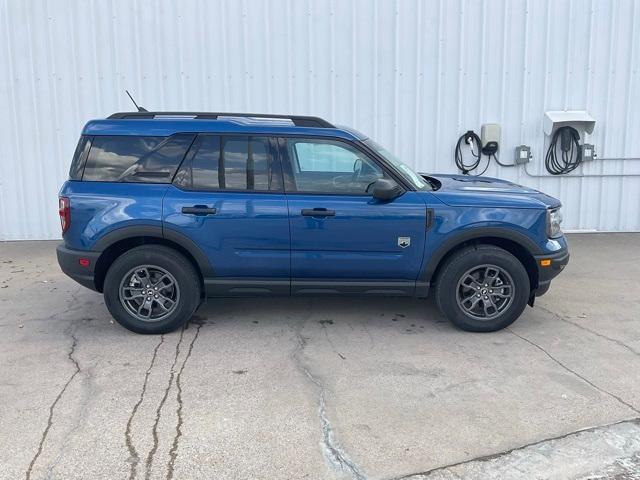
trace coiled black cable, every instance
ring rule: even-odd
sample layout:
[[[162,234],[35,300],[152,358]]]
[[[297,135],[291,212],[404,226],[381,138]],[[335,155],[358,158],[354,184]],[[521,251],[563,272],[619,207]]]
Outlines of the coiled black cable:
[[[545,165],[546,169],[550,174],[555,175],[566,174],[576,169],[582,163],[582,153],[579,142],[580,137],[578,132],[575,128],[568,126],[564,126],[557,129],[553,135],[545,157]],[[557,144],[560,137],[560,144],[561,158],[557,157]]]
[[[455,163],[457,168],[465,175],[469,175],[471,171],[477,169],[480,165],[482,157],[482,145],[481,140],[475,132],[471,131],[468,131],[458,139],[455,150]],[[463,141],[470,146],[472,155],[474,159],[470,164],[466,164],[463,158],[461,145]],[[488,157],[487,163],[483,171],[475,175],[479,176],[486,172],[490,162],[490,157]],[[473,145],[473,144],[475,144],[475,150]]]

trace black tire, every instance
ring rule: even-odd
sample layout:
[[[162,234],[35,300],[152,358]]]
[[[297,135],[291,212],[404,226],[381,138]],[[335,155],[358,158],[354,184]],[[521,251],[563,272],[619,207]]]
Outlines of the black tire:
[[[452,323],[463,330],[477,332],[490,332],[499,330],[512,324],[522,313],[528,302],[530,291],[530,283],[528,275],[522,263],[510,253],[501,248],[489,245],[479,245],[463,249],[451,256],[441,268],[436,281],[435,297],[439,309]],[[491,318],[478,319],[473,316],[482,307],[483,311],[477,315],[487,314],[483,303],[479,303],[475,311],[467,312],[461,305],[464,301],[459,301],[459,289],[467,295],[467,289],[473,295],[472,288],[478,288],[477,283],[472,283],[470,287],[461,287],[459,282],[469,277],[465,274],[477,268],[480,273],[487,265],[498,267],[503,273],[502,275],[513,283],[513,289],[509,303],[505,303],[502,312],[498,308],[490,307]],[[510,292],[507,288],[499,292]],[[484,284],[480,283],[480,288],[484,288]]]
[[[113,262],[106,275],[104,283],[104,297],[107,308],[116,321],[126,328],[134,332],[144,334],[159,334],[171,332],[183,326],[191,317],[200,304],[201,290],[199,276],[191,262],[174,249],[160,245],[144,245],[132,249],[124,253]],[[170,287],[175,299],[175,305],[171,303],[170,313],[163,312],[157,305],[154,309],[160,311],[158,320],[152,320],[145,321],[138,318],[125,307],[126,301],[121,301],[121,285],[127,285],[126,279],[131,278],[131,271],[143,266],[158,267],[157,272],[166,271],[173,277],[170,281],[177,286],[176,290]]]

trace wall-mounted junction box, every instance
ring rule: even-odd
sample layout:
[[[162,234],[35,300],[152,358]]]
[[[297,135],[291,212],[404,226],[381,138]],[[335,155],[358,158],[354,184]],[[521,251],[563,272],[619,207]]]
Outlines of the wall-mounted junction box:
[[[581,147],[582,161],[591,161],[595,160],[596,154],[594,145],[590,144],[582,144]]]
[[[531,150],[529,146],[525,145],[520,145],[515,148],[515,153],[514,164],[524,164],[528,163],[531,159]]]

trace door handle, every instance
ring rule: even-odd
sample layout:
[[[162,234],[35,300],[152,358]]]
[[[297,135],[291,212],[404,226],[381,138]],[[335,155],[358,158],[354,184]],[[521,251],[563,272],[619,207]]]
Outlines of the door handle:
[[[301,212],[302,216],[321,217],[335,216],[335,211],[333,210],[329,210],[325,208],[315,208],[311,209],[302,209]]]
[[[191,207],[182,207],[181,211],[183,214],[204,215],[213,215],[217,213],[217,209],[213,207],[209,207],[205,205],[195,205]]]

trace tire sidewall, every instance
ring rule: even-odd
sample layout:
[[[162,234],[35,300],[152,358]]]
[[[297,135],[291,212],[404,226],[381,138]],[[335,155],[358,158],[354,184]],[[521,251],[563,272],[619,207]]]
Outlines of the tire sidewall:
[[[478,247],[463,251],[452,259],[444,268],[438,280],[436,297],[439,308],[456,326],[465,330],[477,332],[487,332],[499,330],[511,324],[520,316],[527,304],[530,293],[530,283],[528,275],[522,263],[515,257],[508,252],[496,247]],[[509,273],[514,283],[515,294],[509,307],[497,318],[489,320],[479,320],[466,315],[457,302],[457,293],[458,283],[463,274],[474,267],[484,264],[489,264],[497,266]]]
[[[157,246],[138,247],[125,253],[116,259],[109,269],[105,278],[103,294],[107,308],[116,321],[126,328],[137,333],[150,334],[166,333],[175,330],[187,322],[199,304],[200,294],[200,286],[197,273],[189,261],[179,253],[165,247]],[[180,291],[180,296],[176,310],[167,317],[158,322],[144,322],[132,316],[123,306],[119,297],[120,284],[124,276],[134,268],[142,265],[156,265],[168,271],[174,276]]]

